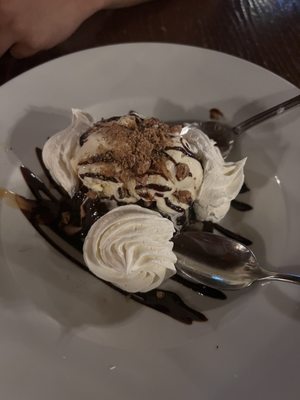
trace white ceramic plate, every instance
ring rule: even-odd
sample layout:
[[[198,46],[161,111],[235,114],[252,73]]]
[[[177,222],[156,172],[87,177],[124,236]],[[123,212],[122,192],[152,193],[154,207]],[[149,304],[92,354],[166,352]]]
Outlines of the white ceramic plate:
[[[208,299],[186,290],[182,292],[186,303],[195,305],[207,315],[208,322],[185,325],[157,312],[126,299],[74,265],[51,248],[34,230],[19,211],[1,203],[0,208],[0,397],[7,400],[58,399],[184,399],[299,399],[300,339],[300,288],[293,285],[274,283],[250,290],[225,302]],[[140,43],[99,48],[67,56],[38,67],[16,78],[0,88],[0,186],[28,195],[28,190],[19,173],[19,161],[38,171],[33,147],[42,145],[47,137],[68,124],[71,107],[86,109],[99,117],[125,113],[131,109],[166,119],[207,118],[210,107],[219,107],[233,123],[298,93],[298,89],[279,77],[257,66],[233,57],[212,51],[176,45]],[[246,181],[252,190],[239,199],[252,203],[254,210],[247,213],[231,212],[224,224],[253,239],[253,247],[262,263],[277,270],[300,272],[298,228],[300,221],[299,157],[300,149],[300,119],[298,109],[247,132],[237,146],[233,159],[247,155]]]

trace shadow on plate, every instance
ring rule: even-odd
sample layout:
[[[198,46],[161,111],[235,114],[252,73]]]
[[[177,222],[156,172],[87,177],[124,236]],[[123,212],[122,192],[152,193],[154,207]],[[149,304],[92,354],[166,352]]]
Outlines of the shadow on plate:
[[[65,128],[70,124],[71,118],[71,111],[52,108],[50,107],[31,107],[27,112],[16,124],[12,131],[11,135],[10,148],[23,165],[37,173],[42,170],[36,157],[35,150],[36,147],[42,147],[48,137]]]
[[[297,292],[297,301],[296,299],[296,295],[294,296],[291,295],[291,288],[289,287],[289,292],[285,291],[281,285],[289,285],[287,286],[294,285],[290,283],[280,283],[276,284],[271,282],[264,286],[264,296],[271,305],[278,311],[288,317],[295,320],[300,321],[300,303],[299,298]],[[284,267],[284,271],[292,272],[294,270],[298,275],[300,270],[299,266],[297,267]],[[300,287],[295,287],[295,292],[299,291]]]
[[[141,306],[115,291],[88,273],[83,271],[56,252],[46,242],[39,246],[39,239],[34,243],[21,247],[16,252],[16,245],[6,245],[5,252],[9,261],[9,267],[14,281],[19,291],[19,301],[15,302],[14,307],[25,307],[28,300],[37,309],[59,323],[64,331],[68,331],[84,326],[101,326],[118,324],[130,318],[140,310]],[[6,294],[2,292],[0,296],[3,300],[11,302],[12,298],[2,298]],[[21,303],[24,296],[24,304]]]

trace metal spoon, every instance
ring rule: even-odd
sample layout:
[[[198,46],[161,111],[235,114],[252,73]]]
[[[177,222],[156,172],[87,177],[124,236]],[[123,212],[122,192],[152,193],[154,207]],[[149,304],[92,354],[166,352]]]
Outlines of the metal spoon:
[[[268,119],[281,114],[290,109],[300,105],[300,94],[290,99],[255,115],[233,127],[231,127],[219,121],[191,121],[191,125],[199,128],[207,134],[211,139],[215,140],[218,147],[219,147],[224,158],[226,158],[230,152],[237,137],[247,130],[259,124]],[[176,121],[176,124],[189,124],[189,121]]]
[[[178,275],[192,282],[206,285],[216,289],[227,290],[235,290],[248,287],[258,281],[269,281],[276,280],[300,284],[300,275],[287,274],[272,272],[260,267],[253,252],[245,246],[229,238],[214,234],[197,231],[184,231],[174,238],[174,251],[178,260],[176,266]]]

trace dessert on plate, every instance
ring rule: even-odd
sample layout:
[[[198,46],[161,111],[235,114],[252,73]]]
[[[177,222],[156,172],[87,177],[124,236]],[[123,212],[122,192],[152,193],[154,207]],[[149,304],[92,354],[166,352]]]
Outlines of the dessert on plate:
[[[229,209],[231,201],[237,196],[243,184],[245,159],[237,162],[225,162],[218,148],[202,131],[192,126],[170,125],[155,118],[145,118],[133,112],[123,116],[106,119],[94,122],[90,115],[79,110],[73,110],[73,118],[70,126],[49,138],[42,149],[42,158],[45,166],[58,187],[63,190],[74,205],[74,212],[61,212],[60,228],[69,235],[79,235],[83,242],[83,254],[86,265],[98,277],[128,292],[147,292],[159,286],[167,279],[176,273],[176,257],[172,250],[172,236],[193,221],[205,221],[218,222],[224,217]]]

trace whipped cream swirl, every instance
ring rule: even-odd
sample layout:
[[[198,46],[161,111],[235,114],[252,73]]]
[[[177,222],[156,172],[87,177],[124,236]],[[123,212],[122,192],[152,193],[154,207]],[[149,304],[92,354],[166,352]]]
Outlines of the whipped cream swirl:
[[[223,218],[229,210],[231,201],[237,196],[244,182],[244,166],[247,158],[245,158],[237,162],[225,162],[219,149],[211,139],[204,133],[200,130],[191,126],[188,126],[183,128],[181,133],[189,144],[192,151],[196,154],[202,165],[203,169],[203,180],[197,197],[193,205],[197,220],[217,222]]]
[[[43,147],[42,156],[44,164],[49,171],[52,177],[56,183],[63,187],[68,194],[72,197],[75,193],[78,187],[79,181],[78,175],[72,163],[73,156],[80,150],[79,141],[79,137],[91,127],[93,123],[92,116],[77,109],[72,109],[72,122],[67,128],[57,133],[49,138]]]
[[[128,292],[146,292],[160,286],[162,282],[176,273],[175,265],[176,257],[172,250],[174,244],[170,241],[174,232],[174,226],[171,221],[163,217],[157,212],[135,205],[125,205],[114,209],[103,216],[92,225],[85,240],[83,249],[84,259],[89,269],[98,277]]]

